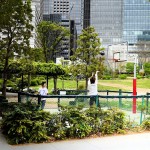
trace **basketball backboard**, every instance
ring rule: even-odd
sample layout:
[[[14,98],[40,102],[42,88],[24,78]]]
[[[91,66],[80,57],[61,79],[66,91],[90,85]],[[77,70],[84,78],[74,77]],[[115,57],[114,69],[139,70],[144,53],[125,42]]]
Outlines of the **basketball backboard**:
[[[122,44],[109,45],[108,48],[107,53],[107,57],[108,61],[112,61],[110,60],[120,62],[127,61],[128,49],[128,43],[120,43]]]
[[[120,66],[126,65],[125,64],[126,60],[127,62],[128,50],[128,44],[127,42],[125,43],[116,44],[112,45],[109,45],[107,51],[107,61],[110,68],[114,71],[117,69],[118,69],[120,73],[121,71]]]

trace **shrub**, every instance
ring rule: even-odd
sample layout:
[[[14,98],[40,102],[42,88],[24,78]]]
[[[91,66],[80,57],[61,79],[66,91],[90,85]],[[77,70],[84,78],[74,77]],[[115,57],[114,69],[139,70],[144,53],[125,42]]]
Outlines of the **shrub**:
[[[29,108],[23,108],[22,106],[12,105],[12,106],[14,109],[8,113],[5,113],[2,123],[2,128],[3,134],[7,136],[8,139],[10,144],[16,144],[34,142],[41,142],[49,139],[49,137],[47,135],[46,121],[50,118],[50,114],[48,112],[38,111],[29,110]]]
[[[9,80],[7,82],[7,87],[13,87],[17,85],[13,82]]]
[[[147,119],[143,121],[142,125],[141,125],[143,129],[150,131],[150,117],[148,118]]]
[[[110,75],[106,75],[101,78],[105,80],[110,80],[112,77]]]
[[[103,134],[124,133],[126,125],[125,117],[124,113],[123,113],[116,109],[113,109],[104,111],[99,108],[95,107],[91,107],[90,109],[83,110],[81,106],[79,107],[61,107],[61,111],[57,114],[52,114],[52,115],[47,112],[42,111],[38,111],[33,107],[29,108],[29,104],[22,104],[14,105],[16,104],[11,105],[11,111],[5,114],[3,119],[2,126],[2,130],[9,140],[10,144],[16,144],[34,142],[42,142],[52,138],[56,140],[60,140],[70,138],[83,138],[91,135],[92,134]]]
[[[127,77],[127,75],[126,74],[122,74],[118,76],[120,80],[121,79],[126,79]]]
[[[40,84],[44,81],[45,83],[45,78],[42,76],[36,78],[38,85],[42,85]]]
[[[82,109],[78,107],[79,108],[67,107],[63,107],[63,109],[59,115],[60,116],[54,115],[54,117],[55,119],[50,120],[50,122],[48,124],[48,134],[51,136],[55,136],[53,137],[57,139],[74,138],[82,138],[88,136],[91,132],[92,129],[89,124],[89,117],[86,116],[84,112],[82,112]]]
[[[78,90],[84,90],[85,88],[86,87],[82,84],[80,84],[78,88]]]
[[[35,79],[31,80],[31,86],[35,86],[39,85],[38,79]]]
[[[135,76],[138,78],[136,79],[142,79],[144,77],[140,75]]]
[[[28,86],[28,82],[27,78],[24,78],[23,82],[22,84],[22,80],[23,79],[19,78],[17,80],[17,87],[19,87],[19,89],[24,88]]]

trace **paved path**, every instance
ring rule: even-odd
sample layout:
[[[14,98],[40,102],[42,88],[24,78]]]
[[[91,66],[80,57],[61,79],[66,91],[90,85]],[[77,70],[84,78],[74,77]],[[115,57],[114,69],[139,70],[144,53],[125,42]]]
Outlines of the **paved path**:
[[[0,136],[0,150],[41,150],[85,150],[83,149],[88,150],[150,150],[150,131],[149,133],[145,133],[128,135],[111,136],[107,137],[96,138],[77,140],[72,140],[56,142],[51,143],[37,144],[28,144],[16,146],[12,146],[7,144],[6,141],[2,135],[1,133]]]

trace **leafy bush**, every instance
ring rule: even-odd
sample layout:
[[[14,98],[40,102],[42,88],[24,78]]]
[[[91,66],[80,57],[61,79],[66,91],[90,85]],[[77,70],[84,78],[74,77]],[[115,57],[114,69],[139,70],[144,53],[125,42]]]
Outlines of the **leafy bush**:
[[[144,121],[143,121],[142,125],[141,125],[143,129],[150,131],[150,117],[148,118]]]
[[[57,140],[72,138],[83,138],[89,136],[93,134],[103,134],[124,133],[126,125],[125,117],[124,113],[123,113],[116,109],[108,110],[104,111],[96,107],[92,107],[84,111],[81,106],[79,107],[61,107],[61,111],[57,114],[49,114],[48,112],[40,111],[36,111],[36,107],[29,107],[29,102],[28,104],[16,105],[14,104],[10,105],[10,113],[5,113],[2,124],[2,130],[9,140],[11,144],[27,143],[32,142],[42,142],[47,140],[51,138]]]
[[[122,74],[118,76],[120,80],[121,79],[126,79],[127,77],[127,75],[126,74]]]
[[[31,82],[30,86],[31,84],[31,86],[35,86],[39,85],[38,79],[32,79]]]
[[[13,87],[17,85],[13,82],[9,80],[7,82],[7,87]]]
[[[142,79],[143,77],[144,76],[138,75],[137,74],[137,79]]]
[[[86,87],[82,84],[80,84],[78,88],[78,90],[84,90],[85,88]]]
[[[110,75],[106,75],[102,77],[104,80],[110,80],[112,77]]]
[[[64,107],[58,116],[56,115],[54,115],[54,117],[55,119],[52,118],[48,124],[48,133],[50,136],[54,136],[54,138],[58,139],[75,138],[82,138],[88,136],[91,132],[92,129],[89,124],[89,117],[86,116],[84,112],[83,113],[81,108],[65,107]]]
[[[120,132],[121,130],[124,131],[126,124],[125,118],[125,114],[116,109],[111,109],[113,110],[107,110],[103,112],[101,126],[101,133],[105,135],[106,134],[111,134]]]
[[[28,81],[26,77],[25,79],[24,77],[23,82],[22,84],[22,80],[23,79],[19,78],[17,80],[17,87],[19,87],[19,89],[24,88],[28,86]]]
[[[4,115],[2,123],[2,128],[3,134],[7,136],[8,139],[10,144],[16,144],[34,142],[41,142],[49,139],[49,137],[47,135],[47,129],[45,125],[47,120],[50,118],[50,114],[48,112],[38,111],[34,110],[33,107],[22,107],[24,106],[12,104],[10,108],[10,109],[14,108],[12,109],[14,110],[4,114]],[[26,106],[30,105],[28,104],[26,104]],[[29,110],[30,109],[32,110]]]
[[[41,76],[36,78],[39,86],[40,85],[42,85],[40,84],[44,81],[45,83],[45,77]]]

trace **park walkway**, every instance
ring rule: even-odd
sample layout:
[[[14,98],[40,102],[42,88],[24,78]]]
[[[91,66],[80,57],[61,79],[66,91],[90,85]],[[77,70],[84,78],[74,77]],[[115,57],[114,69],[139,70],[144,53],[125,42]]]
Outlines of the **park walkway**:
[[[40,149],[47,150],[85,150],[83,149],[90,150],[150,150],[150,132],[146,132],[148,133],[133,134],[129,135],[124,135],[110,136],[98,138],[83,139],[77,140],[71,140],[55,142],[51,143],[33,144],[27,144],[14,146],[10,145],[8,145],[5,139],[1,133],[0,134],[0,150],[42,150]]]

